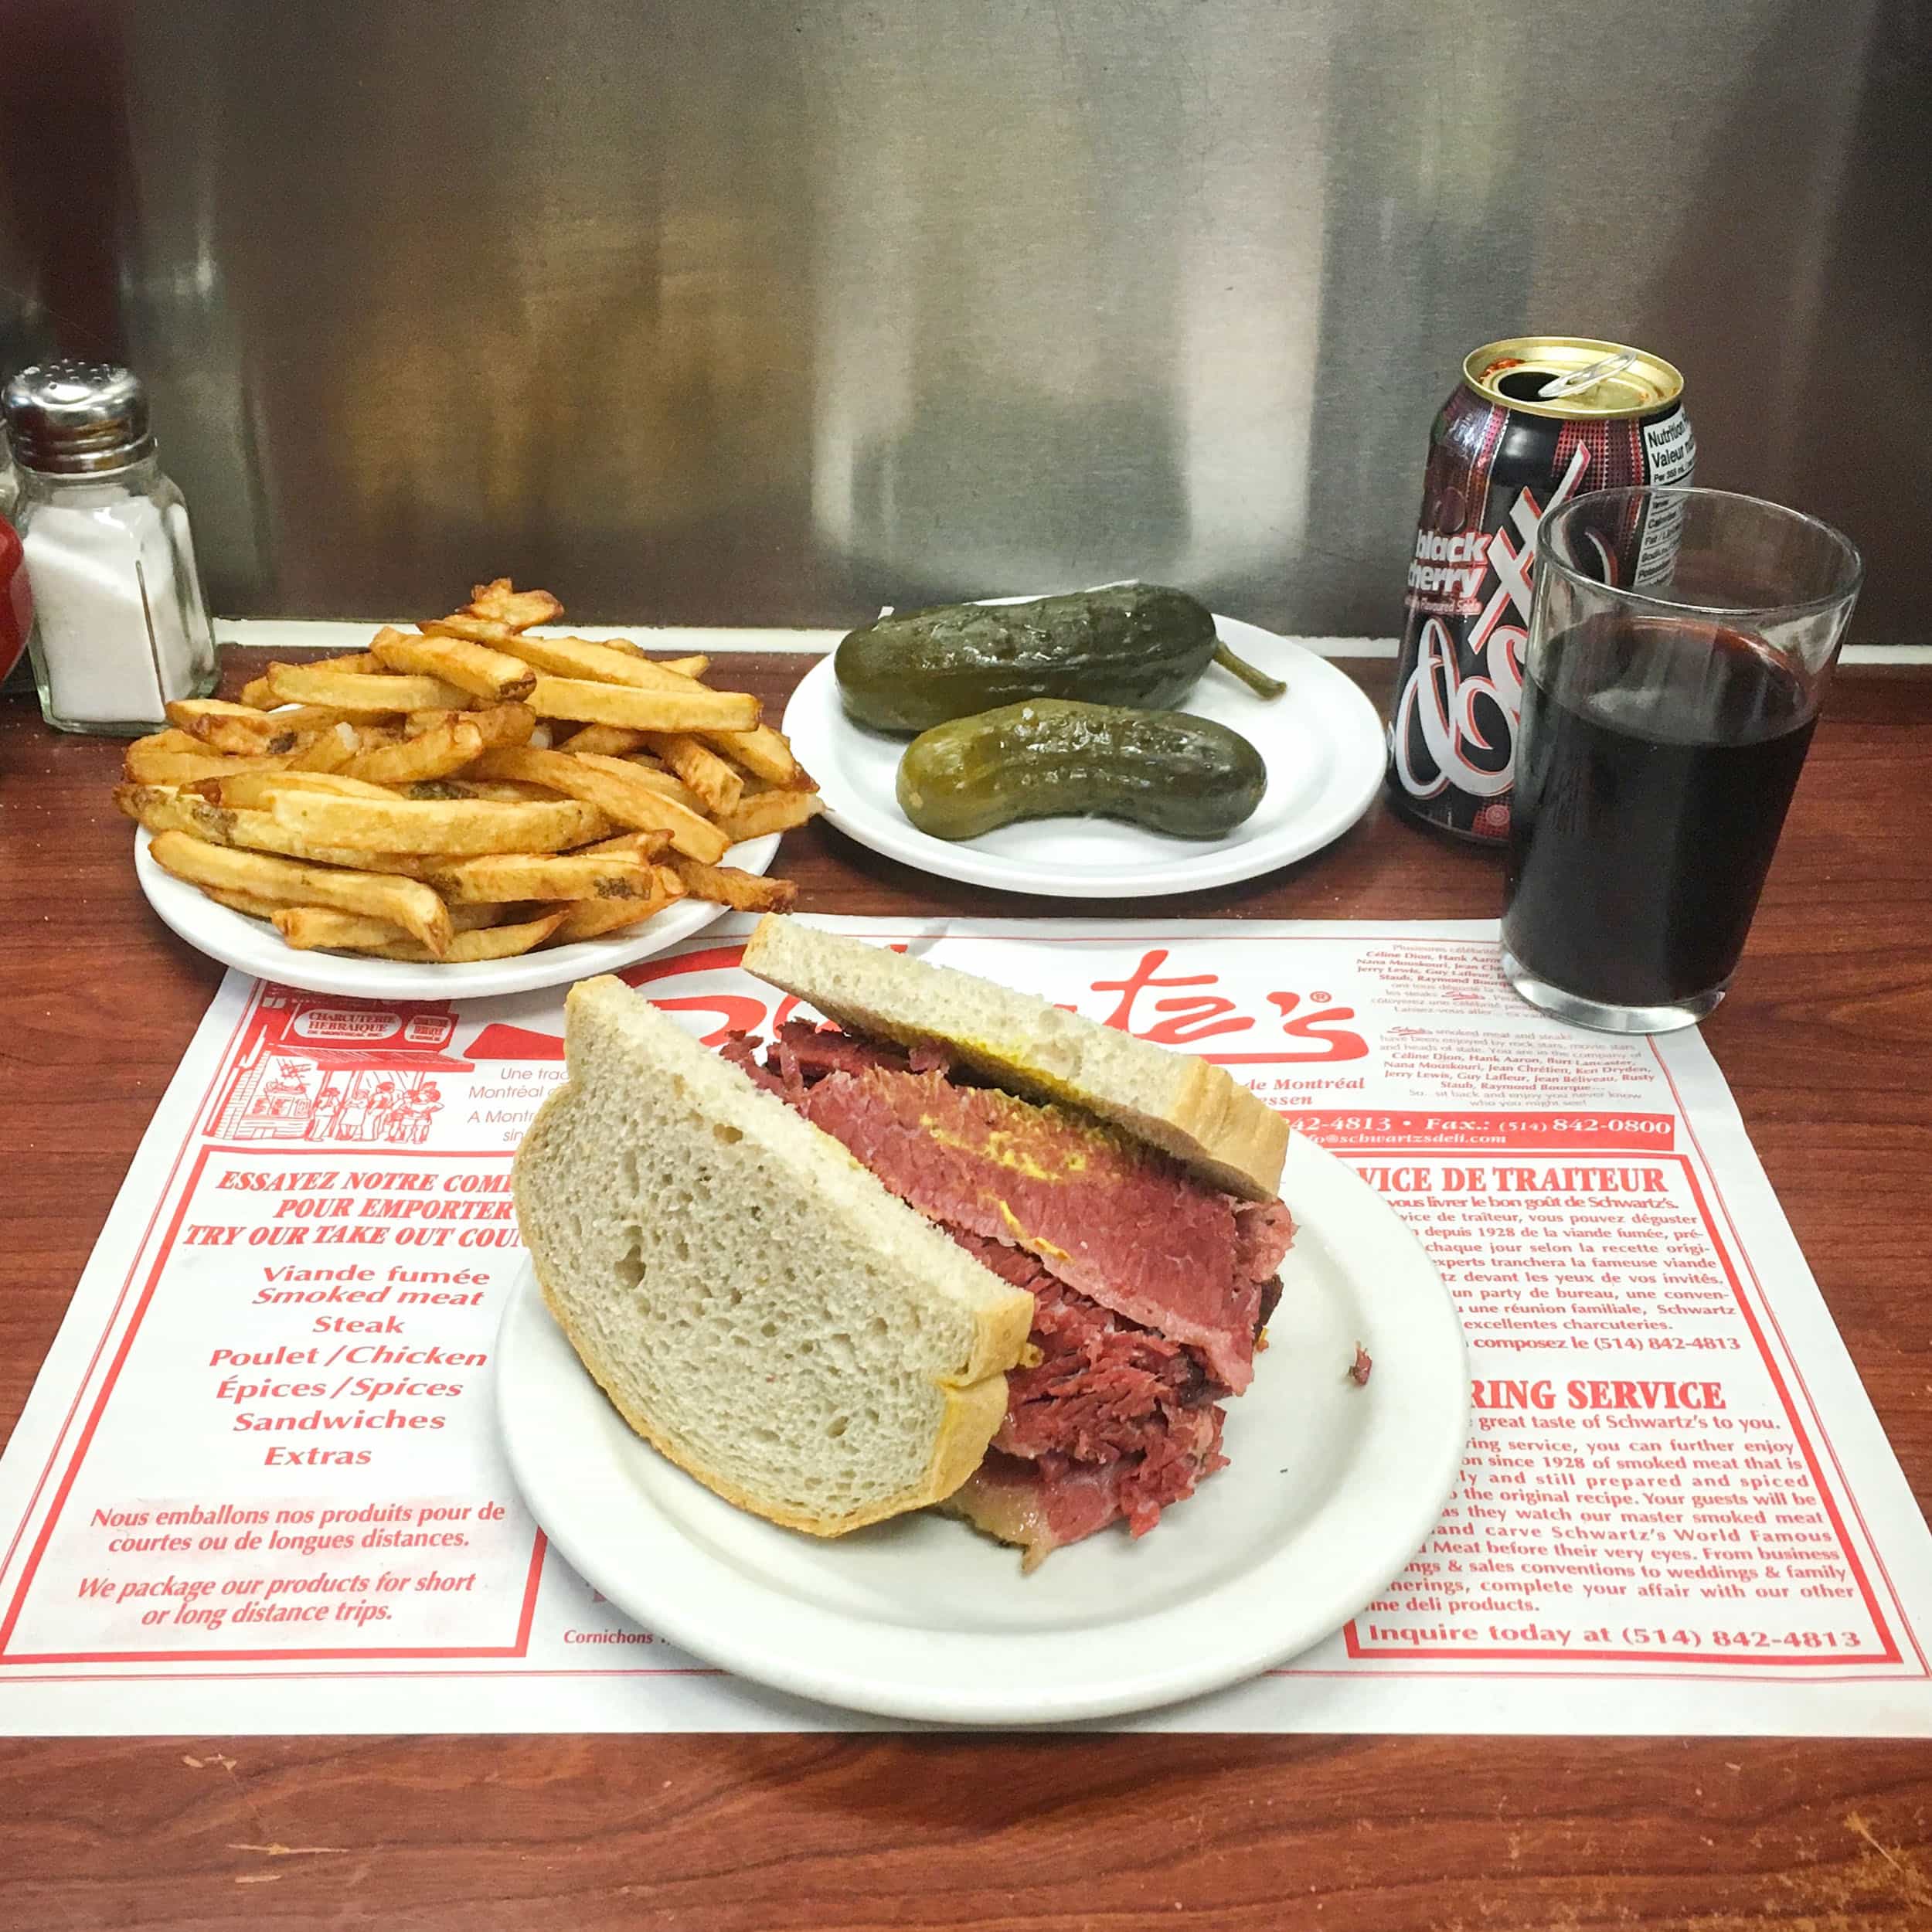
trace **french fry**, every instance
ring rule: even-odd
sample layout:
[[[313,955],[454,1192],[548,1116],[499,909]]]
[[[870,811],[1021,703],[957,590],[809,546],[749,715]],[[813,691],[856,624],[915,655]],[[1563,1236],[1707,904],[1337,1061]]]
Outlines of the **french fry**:
[[[553,621],[563,615],[563,606],[547,590],[515,591],[511,580],[504,577],[472,587],[471,600],[467,611],[474,616],[501,622],[511,630],[519,631]]]
[[[644,852],[577,852],[560,855],[490,854],[432,867],[423,873],[424,880],[453,905],[526,900],[566,901],[636,899],[656,890],[655,867]]]
[[[445,777],[458,771],[480,755],[485,748],[484,734],[463,713],[454,713],[448,723],[395,743],[362,753],[340,768],[343,774],[382,784],[400,786]]]
[[[206,755],[207,747],[185,730],[171,726],[159,731],[143,736],[130,742],[128,750],[144,749],[161,753]]]
[[[477,799],[509,803],[544,802],[553,800],[557,794],[551,789],[531,784],[487,779],[468,776],[420,781],[403,788],[403,795],[413,799],[435,800]]]
[[[424,635],[466,640],[499,649],[517,634],[501,621],[474,616],[465,612],[457,612],[441,618],[422,621],[418,628]]]
[[[372,949],[376,956],[403,961],[460,964],[522,955],[551,940],[568,918],[567,911],[558,910],[530,921],[505,924],[455,934],[447,953],[438,960],[424,948],[406,941]]]
[[[702,816],[704,814],[702,802],[680,781],[659,766],[653,754],[638,754],[624,758],[624,762],[638,771],[645,784],[662,796]]]
[[[321,845],[399,854],[429,854],[466,856],[494,852],[556,851],[607,835],[610,821],[596,806],[570,796],[546,802],[509,803],[469,798],[442,801],[335,797],[311,791],[286,791],[275,795],[270,813],[280,825]],[[485,755],[492,760],[529,754],[501,752]]]
[[[318,667],[276,664],[270,666],[266,677],[276,701],[329,706],[352,719],[372,719],[431,707],[467,709],[468,694],[432,675],[347,672]]]
[[[682,691],[653,689],[540,675],[527,702],[537,715],[617,725],[651,731],[685,732],[701,730],[749,730],[759,722],[760,702],[750,693],[716,692],[692,682]]]
[[[647,898],[628,901],[585,901],[568,907],[551,943],[559,944],[576,943],[631,927],[651,919],[685,894],[682,885],[675,875],[659,867],[657,893]]]
[[[366,749],[373,748],[376,727],[360,727],[343,720],[318,733],[311,743],[291,757],[288,767],[291,770],[338,771]]]
[[[797,888],[793,882],[755,875],[736,867],[716,867],[701,864],[674,852],[665,862],[683,883],[689,896],[743,911],[779,912],[787,911],[796,900]]]
[[[342,714],[326,706],[295,706],[267,712],[217,699],[173,701],[166,706],[170,719],[206,747],[230,756],[294,752],[308,743],[318,732],[337,721]]]
[[[696,681],[645,658],[631,648],[573,638],[540,638],[513,634],[504,631],[490,640],[498,650],[522,660],[539,672],[554,677],[625,685],[651,690],[688,691]]]
[[[514,702],[528,696],[536,674],[528,664],[478,643],[445,637],[414,636],[386,628],[372,641],[372,651],[389,671],[429,675],[493,704]]]
[[[301,668],[308,670],[372,674],[381,670],[380,662],[371,653],[360,652],[309,660]],[[266,674],[245,685],[240,695],[241,703],[267,710],[281,702],[273,692]]]
[[[723,832],[731,844],[803,825],[823,808],[816,792],[791,790],[774,790],[745,799],[736,811],[719,821]]]
[[[123,784],[114,789],[116,808],[154,835],[175,830],[211,844],[264,852],[319,865],[338,865],[356,869],[413,877],[435,861],[419,855],[384,854],[332,847],[304,838],[278,824],[268,811],[229,808],[192,793],[165,787]]]
[[[648,859],[660,859],[669,849],[668,835],[661,831],[631,831],[576,849],[578,853],[604,853],[636,851]]]
[[[818,787],[793,755],[787,737],[769,726],[760,725],[747,732],[706,732],[699,734],[715,749],[725,754],[753,775],[777,787],[812,791]]]
[[[478,761],[475,768],[480,775],[541,784],[571,798],[594,804],[607,818],[641,830],[662,829],[669,833],[672,844],[692,857],[713,862],[724,854],[727,842],[718,828],[696,812],[664,794],[647,781],[648,775],[621,759],[528,750],[492,751]]]
[[[279,909],[275,902],[247,893],[203,886],[201,889],[206,896],[231,910],[263,920],[270,920]],[[391,932],[400,934],[400,928],[390,928]],[[331,915],[334,917],[349,917],[346,915]]]
[[[743,780],[730,765],[695,736],[683,733],[653,733],[648,740],[650,749],[662,759],[666,767],[699,798],[706,812],[716,818],[726,815],[736,808],[743,795]]]
[[[291,762],[287,754],[240,757],[225,757],[203,750],[185,751],[156,747],[147,740],[131,743],[124,757],[124,777],[131,782],[153,785],[179,785],[253,771],[272,771],[284,768]]]
[[[287,944],[298,950],[326,948],[355,951],[405,943],[408,937],[402,927],[383,920],[316,906],[279,906],[257,900],[266,910],[256,915],[270,919]],[[478,904],[449,908],[454,935],[495,927],[503,910],[502,905]]]
[[[454,936],[448,910],[433,890],[418,882],[377,873],[298,864],[288,860],[207,843],[182,832],[168,830],[153,838],[150,855],[165,870],[193,885],[220,888],[286,905],[317,905],[383,918],[401,927],[434,958],[445,956]]]
[[[195,724],[202,718],[233,716],[259,719],[265,715],[253,707],[225,700],[210,699],[169,700],[164,707],[170,726],[193,735]]]
[[[230,808],[264,810],[269,808],[276,796],[290,791],[311,791],[335,796],[382,799],[394,795],[378,784],[338,774],[284,770],[250,773],[199,783],[194,789]]]
[[[556,748],[566,752],[621,757],[643,748],[649,735],[643,731],[607,725],[593,724],[586,726],[561,740]]]
[[[405,736],[420,736],[457,718],[468,721],[481,733],[484,749],[518,746],[529,743],[538,722],[535,713],[522,703],[508,703],[461,712],[434,708],[409,713]]]

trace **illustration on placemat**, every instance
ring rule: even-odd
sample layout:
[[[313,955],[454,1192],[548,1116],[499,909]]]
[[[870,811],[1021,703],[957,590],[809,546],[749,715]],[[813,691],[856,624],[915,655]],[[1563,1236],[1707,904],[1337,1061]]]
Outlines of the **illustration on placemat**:
[[[279,988],[265,992],[250,1017],[229,1078],[213,1106],[209,1131],[232,1141],[298,1141],[330,1144],[376,1142],[423,1145],[445,1102],[434,1076],[469,1072],[471,1063],[447,1054],[457,1022],[446,1002],[392,1005],[307,994]]]

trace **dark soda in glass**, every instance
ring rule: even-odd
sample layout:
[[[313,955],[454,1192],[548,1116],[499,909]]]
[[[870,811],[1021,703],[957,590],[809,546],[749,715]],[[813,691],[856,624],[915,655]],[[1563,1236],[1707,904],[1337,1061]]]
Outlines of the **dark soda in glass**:
[[[1550,640],[1525,678],[1503,926],[1504,946],[1531,975],[1611,1007],[1662,1008],[1722,988],[1736,968],[1815,723],[1815,697],[1786,659],[1745,633],[1698,619],[1601,611]]]

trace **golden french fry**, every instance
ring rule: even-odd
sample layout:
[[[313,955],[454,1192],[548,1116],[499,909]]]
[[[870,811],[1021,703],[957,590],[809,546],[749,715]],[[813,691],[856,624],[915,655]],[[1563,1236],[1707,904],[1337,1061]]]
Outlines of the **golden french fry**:
[[[400,927],[384,920],[317,906],[280,906],[267,905],[259,916],[270,918],[287,943],[298,950],[331,949],[363,951],[407,942],[408,936]],[[453,933],[457,935],[495,926],[503,910],[502,905],[480,904],[449,907]]]
[[[653,661],[657,668],[673,675],[695,680],[702,679],[709,668],[712,660],[708,655],[696,655],[673,658]]]
[[[187,751],[160,747],[145,739],[130,744],[124,757],[124,777],[138,784],[179,785],[249,772],[280,770],[291,762],[287,754],[237,757],[223,757],[203,748]]]
[[[665,766],[699,800],[706,812],[715,818],[725,817],[736,808],[743,796],[743,780],[727,763],[697,738],[685,733],[651,733],[648,740],[650,749],[662,759]]]
[[[628,685],[539,675],[528,702],[539,715],[655,731],[683,732],[702,729],[748,730],[759,722],[760,702],[750,693],[719,692],[691,682],[683,691],[648,690]]]
[[[705,811],[702,801],[683,784],[660,767],[653,754],[633,754],[623,760],[639,773],[642,782],[662,796],[702,816]]]
[[[386,785],[401,786],[448,776],[469,764],[485,750],[485,736],[464,714],[456,713],[448,723],[395,743],[360,753],[341,768],[344,774]]]
[[[498,621],[513,631],[521,631],[538,624],[552,622],[563,615],[563,606],[547,590],[515,591],[511,580],[504,577],[473,587],[468,612],[476,617]]]
[[[266,852],[309,862],[412,877],[435,861],[417,855],[385,854],[332,847],[307,839],[279,825],[267,811],[229,808],[192,792],[160,787],[123,784],[114,789],[116,808],[154,834],[176,830],[211,844]]]
[[[432,675],[346,672],[319,667],[276,664],[270,666],[266,677],[277,701],[329,706],[352,719],[372,719],[431,707],[467,709],[469,694]]]
[[[271,809],[273,818],[291,831],[322,845],[400,854],[430,854],[465,856],[493,852],[554,852],[607,835],[610,821],[595,806],[571,796],[543,802],[511,803],[474,799],[426,800],[335,797],[313,791],[285,791],[275,795]],[[526,754],[500,752],[485,755],[492,760]]]
[[[436,893],[419,882],[378,873],[311,866],[203,842],[181,832],[166,831],[154,837],[150,855],[168,872],[192,884],[238,892],[284,905],[317,905],[386,919],[408,934],[437,958],[445,955],[453,936],[449,912]],[[318,794],[298,794],[298,801]]]
[[[575,943],[635,926],[655,917],[683,894],[682,883],[672,875],[659,869],[657,891],[650,896],[634,900],[584,901],[570,906],[551,940],[555,945]]]
[[[272,921],[274,913],[280,909],[275,902],[247,893],[203,886],[201,889],[204,896],[228,909],[253,918]],[[393,933],[400,933],[400,928],[389,928]]]
[[[621,757],[643,748],[649,734],[642,731],[607,725],[590,724],[562,739],[556,748],[562,751]]]
[[[480,733],[485,750],[500,746],[515,747],[529,743],[539,721],[526,706],[519,702],[460,712],[434,708],[410,713],[406,725],[406,736],[420,736],[458,718],[466,721]]]
[[[478,775],[542,784],[570,798],[591,802],[615,821],[643,830],[662,829],[669,833],[672,844],[690,855],[710,862],[722,856],[727,844],[722,833],[702,816],[663,794],[647,781],[649,776],[622,760],[526,749],[490,752],[476,763]]]
[[[235,716],[258,719],[264,715],[253,707],[224,700],[209,699],[170,700],[165,705],[165,712],[171,726],[192,734],[195,724],[204,717]]]
[[[744,911],[779,912],[788,910],[797,899],[797,887],[792,882],[756,875],[734,867],[716,867],[699,863],[674,852],[665,862],[683,883],[689,896]]]
[[[652,861],[661,858],[669,849],[668,834],[660,830],[631,831],[576,849],[578,853],[603,853],[634,851]]]
[[[512,702],[527,696],[536,675],[529,665],[478,643],[445,637],[414,636],[386,628],[372,642],[372,651],[389,671],[429,675],[493,704]]]
[[[474,799],[510,803],[553,801],[557,794],[553,789],[529,784],[465,777],[423,781],[403,788],[404,795],[413,799],[438,801]]]
[[[379,672],[382,665],[372,655],[364,651],[307,661],[300,668],[312,671],[372,673]],[[243,705],[267,710],[284,702],[275,695],[266,674],[247,683],[239,695]]]
[[[516,634],[501,621],[477,617],[462,611],[438,619],[423,621],[418,628],[424,635],[461,639],[500,649]]]
[[[226,808],[244,809],[268,809],[276,795],[292,790],[311,791],[336,796],[386,798],[394,795],[378,784],[342,774],[287,770],[249,773],[200,783],[194,788]]]
[[[423,879],[452,904],[528,900],[566,901],[635,899],[655,891],[655,868],[644,852],[634,851],[545,855],[491,854],[433,866],[424,872]]]
[[[171,722],[189,734],[202,747],[231,755],[285,753],[298,749],[322,728],[335,722],[342,714],[324,706],[292,706],[271,712],[214,699],[171,701],[165,708]]]
[[[776,789],[744,800],[736,811],[719,821],[724,833],[732,843],[795,828],[806,822],[823,808],[816,792]]]
[[[379,957],[403,961],[459,964],[521,955],[553,939],[568,917],[566,910],[558,910],[531,920],[457,933],[443,955],[433,955],[425,947],[404,941],[364,949]]]
[[[770,726],[760,725],[750,730],[740,732],[705,732],[699,734],[704,741],[757,777],[772,784],[789,789],[813,791],[818,787],[793,755],[788,738]]]
[[[625,685],[651,690],[689,691],[696,682],[626,648],[577,638],[538,638],[503,632],[490,640],[497,649],[525,661],[539,672],[554,677]]]
[[[209,748],[206,743],[185,730],[172,726],[158,731],[131,740],[127,748],[128,753],[138,751],[157,753],[198,756],[208,756]]]
[[[375,727],[360,727],[344,720],[318,732],[314,739],[291,758],[288,770],[310,771],[338,771],[366,749],[372,748]]]

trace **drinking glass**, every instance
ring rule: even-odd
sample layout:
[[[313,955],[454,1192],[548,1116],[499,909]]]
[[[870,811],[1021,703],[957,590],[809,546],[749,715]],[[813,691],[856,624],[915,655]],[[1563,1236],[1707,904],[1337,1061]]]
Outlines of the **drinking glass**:
[[[1525,666],[1502,934],[1505,975],[1523,998],[1570,1022],[1626,1034],[1665,1032],[1694,1023],[1716,1008],[1735,971],[1863,573],[1859,553],[1842,534],[1808,515],[1745,495],[1705,489],[1634,488],[1590,492],[1553,512],[1540,525]],[[1619,556],[1638,559],[1632,587],[1605,581]]]

